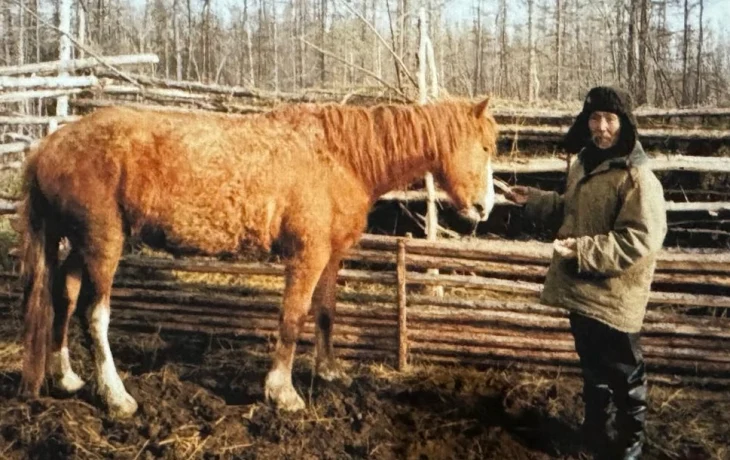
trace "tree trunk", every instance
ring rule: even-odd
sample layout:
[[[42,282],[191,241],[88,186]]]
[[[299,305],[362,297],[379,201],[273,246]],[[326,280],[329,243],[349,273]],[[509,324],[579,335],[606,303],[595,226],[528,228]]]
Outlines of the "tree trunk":
[[[556,100],[561,100],[561,71],[562,61],[561,57],[562,53],[562,34],[561,30],[562,24],[562,0],[556,0],[556,9],[555,32],[556,36],[555,55],[554,59],[555,65],[555,86],[554,91]]]
[[[175,52],[176,72],[176,79],[179,81],[183,79],[183,71],[182,52],[180,36],[178,12],[179,12],[179,0],[173,0],[173,9],[172,13],[173,17],[173,36]]]
[[[71,60],[72,45],[70,37],[71,29],[71,16],[72,0],[60,0],[59,7],[59,30],[61,34],[59,38],[59,60],[62,62]],[[56,108],[56,116],[65,116],[69,114],[68,109],[68,96],[62,96],[57,99]],[[59,77],[67,76],[69,72],[64,70],[58,73]],[[49,126],[49,131],[55,130],[56,125]]]
[[[18,0],[18,31],[16,45],[16,62],[19,66],[25,63],[25,0]]]
[[[78,39],[79,46],[76,55],[77,58],[85,58],[85,52],[84,48],[86,44],[87,26],[87,13],[85,1],[79,0],[77,7],[78,33]]]
[[[9,20],[6,16],[6,12],[5,8],[0,7],[0,32],[0,36],[2,41],[4,64],[9,65],[13,64],[11,61],[10,43],[10,39],[11,29],[8,24]],[[8,11],[8,18],[10,15]]]
[[[648,85],[647,58],[647,51],[649,36],[649,12],[650,4],[649,0],[641,0],[640,22],[639,65],[638,74],[636,99],[637,105],[643,105],[648,102],[647,85]]]
[[[193,26],[192,13],[191,0],[187,0],[187,24],[188,28],[187,53],[186,80],[191,80],[191,73],[193,57]]]
[[[614,77],[620,84],[624,78],[624,48],[622,45],[623,41],[622,37],[624,33],[623,14],[624,7],[622,3],[618,1],[616,13],[616,27],[615,36],[612,41],[615,45],[615,50],[616,56],[614,70]]]
[[[327,0],[320,0],[319,35],[319,45],[321,49],[326,49],[325,43],[327,10]],[[319,52],[319,71],[320,87],[326,87],[326,62],[324,52]]]
[[[41,25],[40,21],[37,16],[40,15],[41,4],[40,0],[36,0],[34,4],[34,12],[36,16],[34,17],[35,33],[35,62],[41,62]],[[83,37],[79,36],[79,42],[82,43],[82,38]],[[79,0],[79,4],[81,1]]]
[[[409,5],[408,0],[400,0],[401,6],[399,18],[400,38],[400,47],[399,56],[407,68],[411,68],[411,61],[409,57],[412,53],[410,46],[410,33],[407,17],[409,10]]]
[[[701,101],[702,70],[701,65],[702,60],[703,40],[704,39],[703,34],[704,30],[703,26],[704,4],[704,0],[699,0],[699,31],[697,48],[696,71],[695,89],[694,100],[695,105],[699,105]]]
[[[665,0],[658,4],[660,9],[657,20],[656,45],[654,53],[658,62],[664,62],[663,58],[666,47],[667,33],[666,29],[667,3]],[[658,107],[663,107],[667,101],[665,83],[662,77],[662,70],[660,66],[655,63],[655,69],[654,73],[655,87],[654,104]]]
[[[272,12],[271,19],[272,23],[273,47],[273,55],[274,77],[274,90],[277,94],[279,91],[279,69],[278,46],[278,31],[277,22],[278,20],[276,3],[272,1]]]
[[[538,75],[535,71],[535,47],[533,38],[534,32],[535,34],[533,19],[535,0],[527,0],[527,101],[531,103],[536,99],[535,88],[535,79]]]
[[[500,0],[500,11],[499,13],[500,23],[499,27],[500,39],[499,64],[500,63],[499,89],[501,97],[507,97],[507,86],[509,82],[509,75],[507,61],[507,55],[508,49],[506,25],[507,23],[507,5],[506,0]]]
[[[479,94],[481,90],[482,70],[482,61],[483,51],[482,46],[483,42],[482,33],[482,0],[477,0],[477,8],[474,33],[475,35],[475,64],[473,78],[473,95]]]
[[[684,18],[682,63],[682,105],[685,106],[689,104],[689,74],[688,70],[689,62],[689,46],[690,34],[689,17],[690,9],[689,0],[684,0]]]
[[[637,31],[636,23],[638,4],[639,0],[630,0],[628,31],[627,56],[627,80],[629,92],[636,98],[636,65]]]
[[[251,87],[255,87],[256,82],[253,61],[253,51],[251,34],[251,30],[250,21],[247,21],[246,25],[247,45],[248,53],[249,75],[250,83]]]

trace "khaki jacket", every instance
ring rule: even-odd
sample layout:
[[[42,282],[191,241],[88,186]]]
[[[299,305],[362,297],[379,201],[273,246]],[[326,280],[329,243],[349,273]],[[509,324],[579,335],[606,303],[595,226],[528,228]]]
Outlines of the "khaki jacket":
[[[563,215],[563,221],[557,235],[558,239],[577,238],[577,259],[565,259],[554,252],[541,297],[543,303],[563,307],[603,322],[616,329],[626,332],[639,332],[643,323],[658,252],[661,248],[667,231],[665,201],[662,186],[647,164],[648,158],[638,141],[631,154],[625,157],[610,159],[596,167],[594,171],[586,176],[580,158],[571,165],[564,195],[531,189],[526,206],[527,215],[533,219],[549,219],[555,212]]]

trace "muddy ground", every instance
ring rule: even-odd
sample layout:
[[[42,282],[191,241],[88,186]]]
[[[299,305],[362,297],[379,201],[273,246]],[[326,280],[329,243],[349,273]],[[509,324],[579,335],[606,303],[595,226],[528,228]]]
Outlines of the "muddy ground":
[[[0,458],[56,458],[185,459],[192,458],[293,459],[403,458],[414,459],[566,459],[589,458],[581,453],[577,429],[582,410],[579,381],[573,376],[523,373],[508,370],[441,367],[418,362],[409,372],[401,375],[384,363],[356,363],[349,370],[355,381],[349,388],[312,379],[310,356],[299,356],[294,374],[295,386],[304,396],[309,408],[298,414],[279,413],[263,400],[262,384],[268,365],[268,343],[250,344],[213,337],[173,335],[112,330],[112,348],[129,392],[141,403],[138,413],[129,420],[113,420],[106,416],[88,385],[73,397],[45,392],[41,399],[27,402],[17,397],[21,352],[18,340],[19,318],[6,307],[0,310]],[[730,459],[730,397],[726,393],[653,385],[650,393],[651,405],[647,459]],[[83,378],[89,378],[91,370],[89,355],[81,345],[77,328],[73,331],[72,361]]]

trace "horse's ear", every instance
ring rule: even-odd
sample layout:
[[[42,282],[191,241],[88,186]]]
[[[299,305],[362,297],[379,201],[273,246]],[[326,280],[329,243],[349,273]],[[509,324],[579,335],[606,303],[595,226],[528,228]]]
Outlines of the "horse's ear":
[[[485,114],[487,110],[490,98],[487,96],[486,98],[477,104],[473,107],[473,113],[476,118],[482,118]]]

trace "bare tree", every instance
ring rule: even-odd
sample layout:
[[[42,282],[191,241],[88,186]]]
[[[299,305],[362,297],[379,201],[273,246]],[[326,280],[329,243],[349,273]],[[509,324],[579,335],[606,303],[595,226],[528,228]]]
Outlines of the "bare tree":
[[[528,102],[532,103],[536,98],[534,82],[536,77],[535,62],[535,51],[533,38],[534,30],[533,18],[534,6],[534,0],[527,0],[528,10],[528,84],[527,88],[528,98]]]
[[[689,17],[691,8],[688,0],[684,0],[684,27],[683,31],[682,54],[682,105],[689,105],[689,44],[691,32],[690,30]]]
[[[629,18],[628,27],[627,61],[627,81],[629,90],[634,96],[636,93],[636,59],[637,37],[637,29],[636,24],[638,5],[639,0],[630,0]]]
[[[172,16],[173,36],[175,55],[176,70],[175,74],[177,80],[183,80],[182,46],[181,42],[179,20],[179,0],[173,0]]]
[[[649,12],[650,4],[649,0],[641,0],[640,11],[639,53],[639,62],[638,77],[636,89],[636,102],[640,105],[648,103],[648,92],[647,50],[649,38]]]
[[[562,14],[563,10],[561,5],[564,0],[556,0],[555,19],[555,56],[554,60],[555,64],[555,84],[554,93],[557,100],[561,100],[561,92],[562,74],[561,72],[562,66]]]
[[[507,92],[507,86],[509,82],[509,75],[507,61],[508,44],[507,35],[507,4],[506,0],[500,0],[498,17],[499,29],[499,66],[500,70],[499,75],[499,94],[504,97]]]
[[[699,33],[697,41],[696,73],[695,80],[695,87],[694,102],[697,106],[700,104],[702,77],[702,58],[704,35],[703,19],[704,13],[704,0],[699,0],[699,16],[698,25]]]
[[[327,6],[327,0],[320,0],[319,23],[319,29],[320,33],[319,38],[319,44],[322,49],[326,48],[325,40],[326,34]],[[320,51],[319,58],[319,65],[320,85],[324,87],[326,84],[326,62],[324,53]]]
[[[476,16],[474,20],[474,41],[475,61],[473,76],[473,82],[472,87],[475,94],[479,94],[481,91],[482,71],[483,65],[483,44],[482,21],[482,9],[483,3],[481,0],[477,0],[476,5]]]

